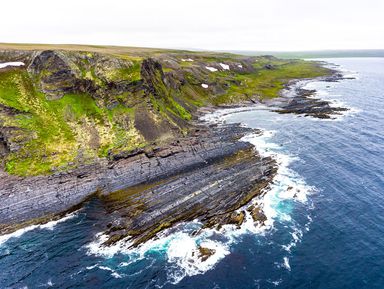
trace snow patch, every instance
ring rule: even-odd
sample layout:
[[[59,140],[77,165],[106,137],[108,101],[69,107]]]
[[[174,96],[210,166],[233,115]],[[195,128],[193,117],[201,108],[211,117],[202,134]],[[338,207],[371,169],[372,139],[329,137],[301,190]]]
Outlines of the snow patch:
[[[220,66],[225,70],[230,70],[230,69],[229,65],[222,63],[220,63]]]
[[[206,65],[206,69],[212,72],[215,72],[219,70],[213,67],[207,66]]]
[[[5,63],[0,63],[0,69],[3,68],[10,66],[16,66],[16,67],[20,66],[24,66],[25,64],[22,62],[7,62]]]

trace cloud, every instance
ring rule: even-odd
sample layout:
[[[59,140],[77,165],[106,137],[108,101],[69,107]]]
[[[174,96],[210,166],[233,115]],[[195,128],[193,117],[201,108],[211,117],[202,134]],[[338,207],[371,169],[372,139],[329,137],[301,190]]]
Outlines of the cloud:
[[[190,1],[170,0],[111,1],[89,0],[74,0],[58,1],[36,0],[32,1],[20,0],[2,2],[2,14],[0,18],[0,42],[110,44],[117,45],[213,49],[280,50],[333,49],[360,48],[384,48],[384,38],[378,35],[384,35],[384,18],[380,15],[384,8],[384,1],[380,0],[351,1],[347,0],[325,0],[319,1],[297,0],[199,0]]]

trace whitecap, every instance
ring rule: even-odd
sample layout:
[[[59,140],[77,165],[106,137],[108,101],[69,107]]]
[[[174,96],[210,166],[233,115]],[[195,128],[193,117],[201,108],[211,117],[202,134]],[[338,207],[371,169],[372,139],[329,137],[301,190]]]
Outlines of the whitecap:
[[[291,271],[291,268],[289,263],[289,259],[288,257],[284,257],[283,260],[283,264],[281,265],[289,271]]]
[[[18,238],[24,234],[24,233],[37,229],[42,229],[53,230],[56,225],[62,222],[64,222],[76,216],[76,213],[71,213],[60,219],[53,221],[48,222],[44,224],[36,225],[32,225],[18,230],[12,233],[3,235],[0,236],[0,246],[12,238]]]
[[[267,279],[267,282],[273,284],[271,285],[277,286],[281,284],[283,280],[282,279],[274,280]]]
[[[86,269],[88,270],[92,270],[96,268],[98,268],[98,269],[111,272],[111,276],[115,278],[122,278],[126,275],[122,274],[120,274],[115,270],[107,266],[101,265],[97,263],[97,264],[91,266],[87,266]]]

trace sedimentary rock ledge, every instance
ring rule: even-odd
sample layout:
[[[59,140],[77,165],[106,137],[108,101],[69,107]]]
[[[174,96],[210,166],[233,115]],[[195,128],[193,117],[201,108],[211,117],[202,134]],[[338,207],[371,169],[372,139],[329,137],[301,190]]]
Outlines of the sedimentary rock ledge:
[[[219,228],[224,224],[234,224],[240,226],[245,216],[244,212],[237,213],[234,211],[245,205],[256,196],[260,195],[269,184],[276,172],[275,161],[270,158],[264,158],[257,155],[253,147],[248,143],[244,143],[231,148],[229,153],[224,153],[219,157],[208,159],[197,167],[182,174],[146,188],[133,188],[115,193],[102,198],[109,216],[113,216],[107,226],[106,232],[110,237],[106,244],[110,244],[128,236],[134,246],[153,237],[159,231],[169,227],[178,222],[192,221],[196,219],[201,221],[205,227],[215,227]],[[218,130],[226,138],[226,130]],[[232,147],[226,139],[227,146]]]
[[[135,231],[139,240],[148,238],[157,230],[153,227],[165,223],[169,224],[198,217],[204,218],[207,224],[218,215],[226,216],[247,202],[254,196],[260,193],[260,189],[266,186],[273,175],[274,161],[256,156],[251,143],[237,141],[243,136],[253,130],[235,124],[231,125],[198,125],[190,135],[176,141],[165,147],[160,147],[149,150],[139,150],[129,155],[123,155],[113,160],[87,166],[65,173],[61,173],[50,176],[43,176],[24,178],[6,175],[4,174],[0,180],[0,196],[2,200],[0,214],[2,233],[12,230],[15,224],[25,221],[52,215],[68,210],[96,192],[103,196],[110,210],[122,212],[126,210],[139,214],[136,219],[129,215],[130,225],[125,223],[124,230]],[[134,209],[127,204],[133,196],[125,196],[120,194],[123,204],[118,206],[107,197],[108,193],[139,185],[149,185],[165,179],[163,184],[134,196],[136,203],[142,204],[139,209]],[[116,222],[124,223],[121,218]],[[174,176],[178,178],[169,179]]]

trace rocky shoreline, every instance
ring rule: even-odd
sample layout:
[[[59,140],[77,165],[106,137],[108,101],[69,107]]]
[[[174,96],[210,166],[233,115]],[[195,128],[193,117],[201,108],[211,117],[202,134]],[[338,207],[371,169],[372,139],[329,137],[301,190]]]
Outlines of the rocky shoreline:
[[[282,114],[294,114],[321,119],[332,119],[341,114],[349,110],[348,108],[333,106],[330,101],[325,100],[315,97],[316,90],[303,89],[303,87],[307,81],[314,81],[312,80],[300,80],[291,81],[282,92],[280,97],[266,102],[267,105],[271,107],[273,111]],[[343,74],[334,69],[332,75],[325,77],[316,78],[320,81],[329,82],[337,82],[344,79],[351,79],[343,76]]]
[[[250,143],[238,141],[244,135],[254,131],[236,124],[230,125],[212,125],[196,124],[194,131],[188,136],[173,142],[169,146],[150,150],[140,150],[112,161],[87,166],[65,173],[60,173],[50,176],[41,176],[24,178],[3,174],[0,181],[0,197],[2,201],[0,210],[1,230],[2,235],[20,227],[20,223],[29,224],[30,220],[41,221],[52,219],[56,214],[70,210],[94,194],[98,195],[105,203],[115,220],[109,225],[112,239],[134,231],[138,241],[148,239],[158,231],[157,227],[165,228],[176,222],[190,220],[199,217],[203,218],[209,227],[225,222],[233,222],[232,213],[259,193],[267,185],[274,175],[275,163],[272,159],[259,157]],[[125,223],[118,215],[123,215],[129,223]],[[214,221],[219,215],[221,220]],[[131,202],[136,204],[131,208]]]
[[[198,121],[188,123],[188,133],[162,145],[146,147],[114,154],[110,157],[63,172],[47,175],[23,177],[8,174],[0,170],[0,234],[5,234],[34,223],[42,223],[59,218],[71,211],[78,209],[91,197],[98,197],[103,204],[107,213],[103,218],[104,234],[108,237],[104,244],[111,245],[123,239],[136,246],[154,237],[157,233],[178,223],[197,219],[203,224],[203,228],[219,228],[226,224],[241,226],[247,210],[255,222],[264,223],[265,217],[261,208],[254,205],[244,208],[252,199],[263,194],[275,176],[277,169],[276,161],[269,157],[261,157],[252,144],[239,140],[247,134],[260,132],[237,124],[209,123]],[[285,96],[265,103],[279,113],[291,113],[320,118],[329,118],[333,115],[348,109],[332,107],[328,101],[312,98],[314,92],[295,87],[293,91],[293,97]],[[157,79],[155,75],[160,74],[160,84],[147,84],[150,89],[166,82],[160,64],[146,61],[143,65],[152,64],[144,72],[150,71],[153,75],[144,79]],[[343,77],[335,73],[325,81],[336,81]],[[202,247],[199,251],[204,258],[211,253]],[[258,105],[253,100],[251,105]],[[199,112],[194,112],[195,118]],[[153,95],[159,94],[154,90]],[[213,111],[208,109],[205,113]]]

